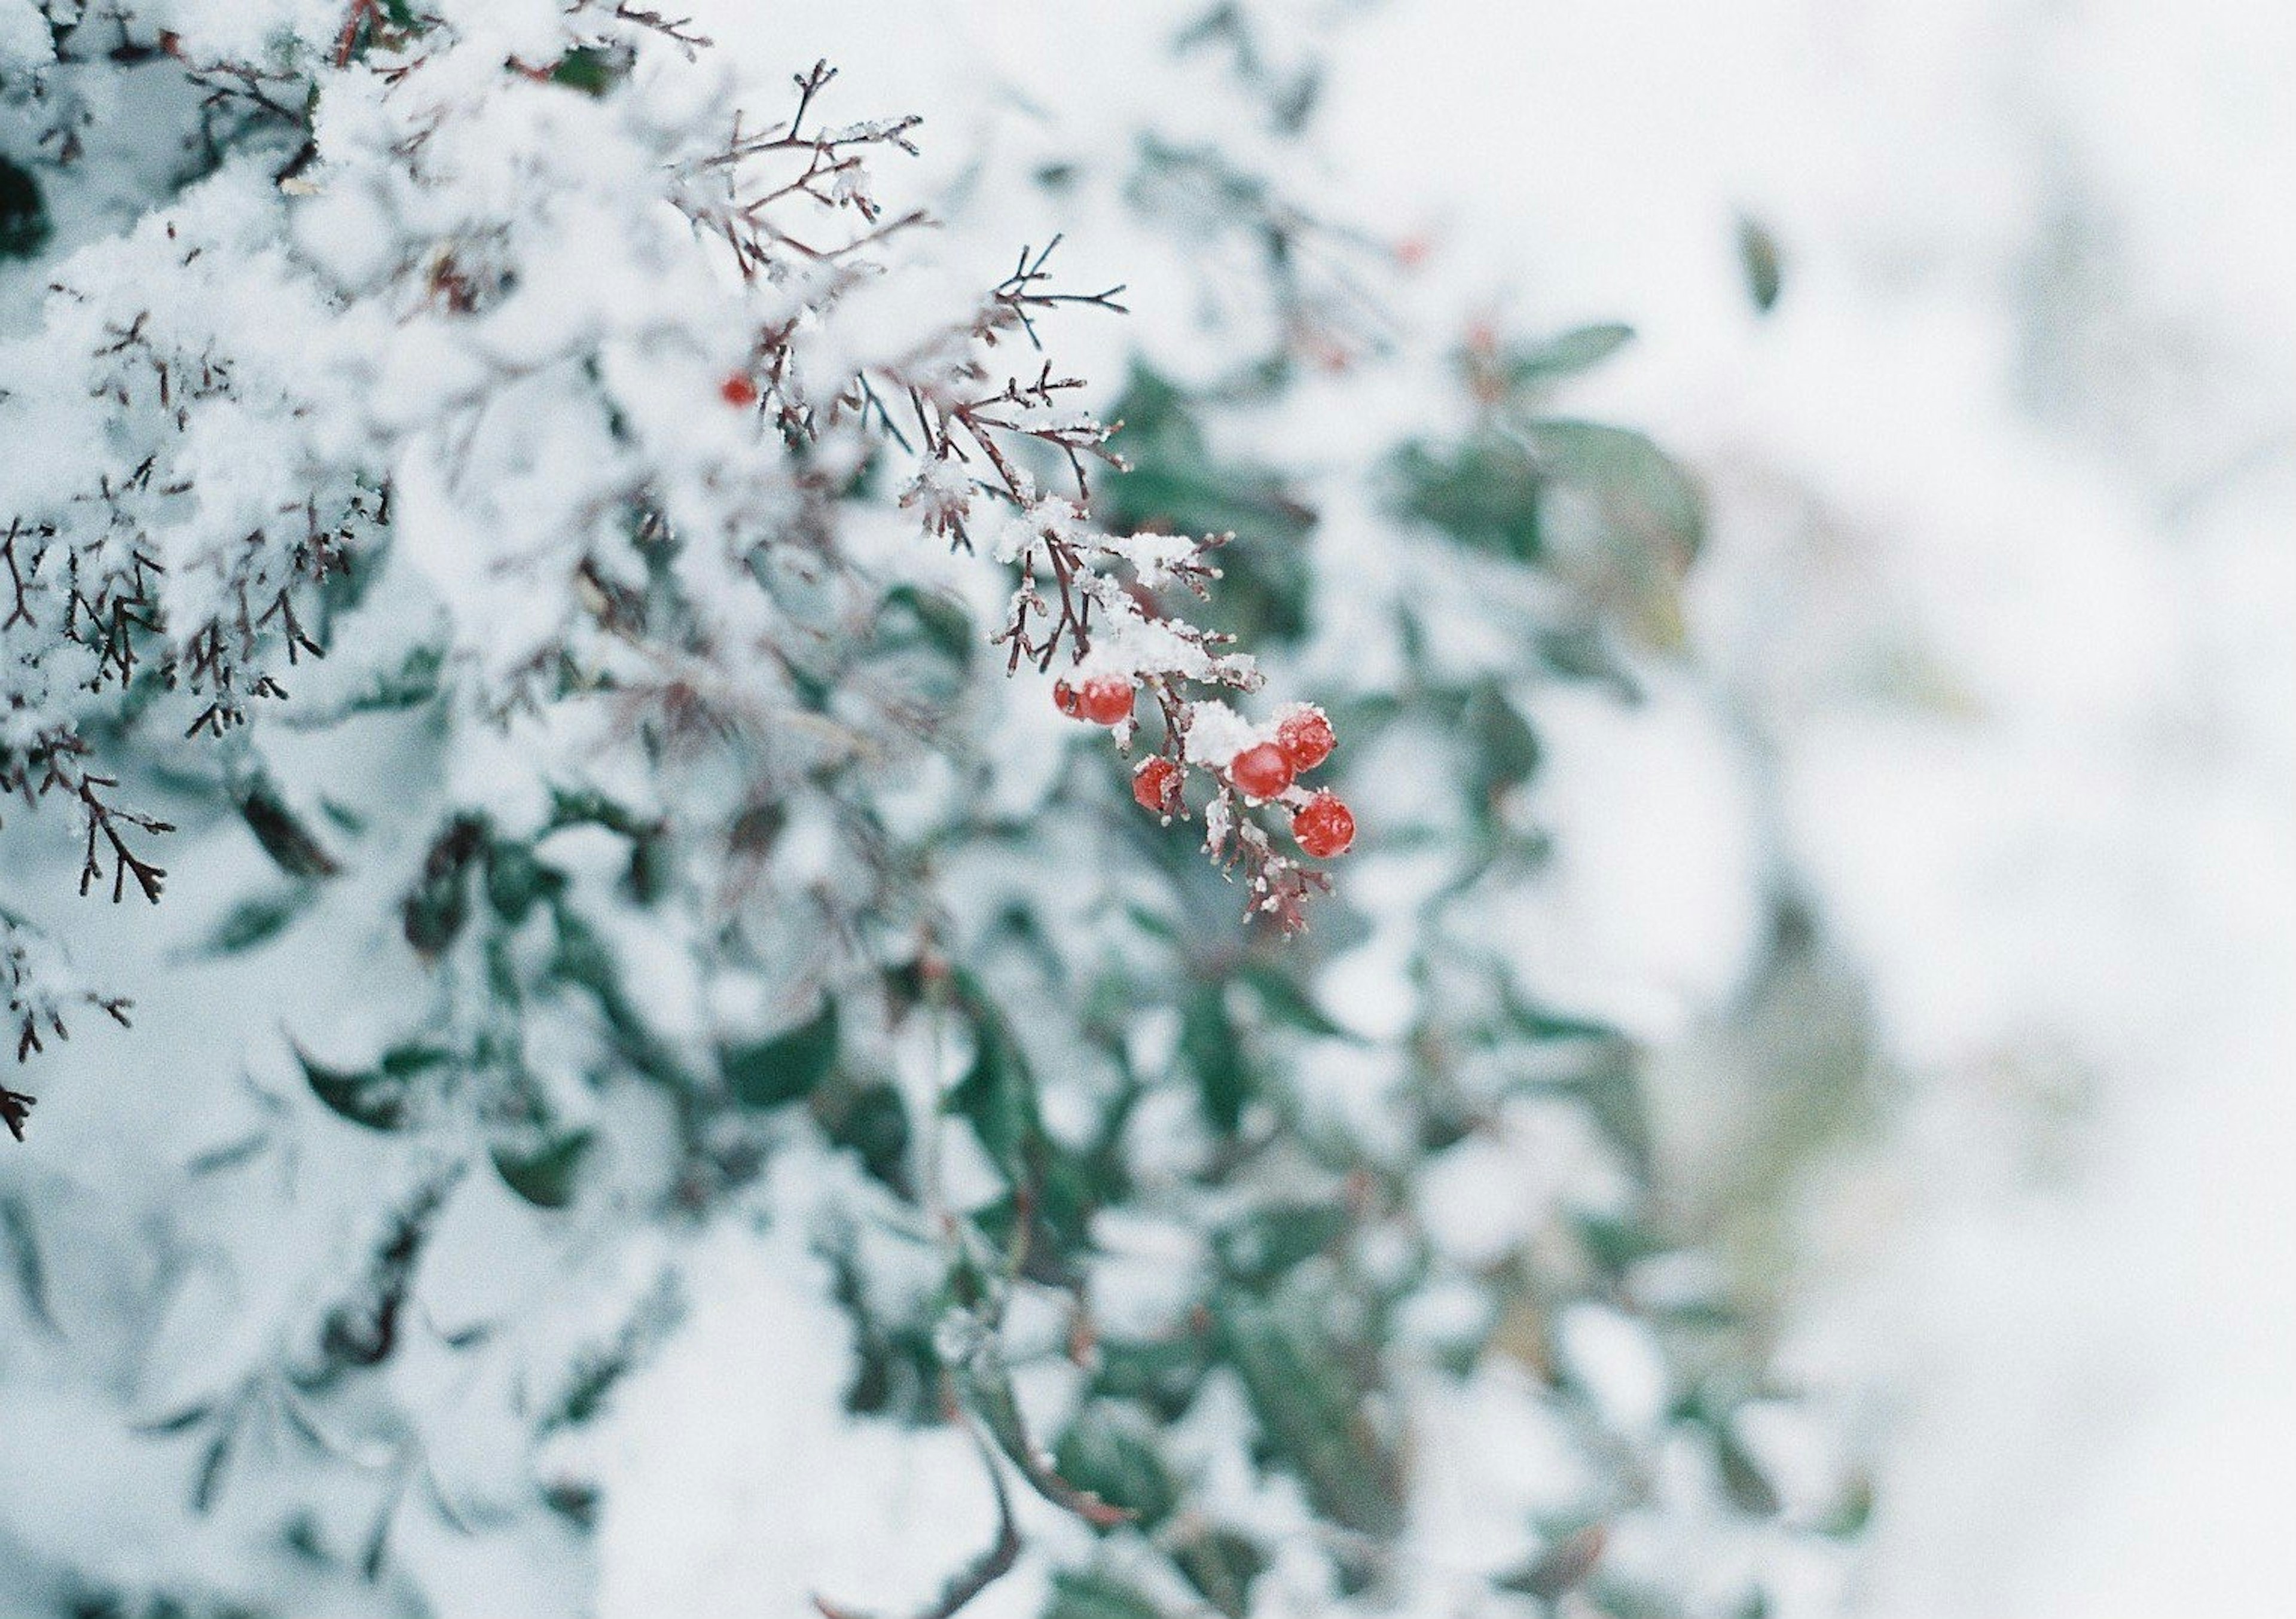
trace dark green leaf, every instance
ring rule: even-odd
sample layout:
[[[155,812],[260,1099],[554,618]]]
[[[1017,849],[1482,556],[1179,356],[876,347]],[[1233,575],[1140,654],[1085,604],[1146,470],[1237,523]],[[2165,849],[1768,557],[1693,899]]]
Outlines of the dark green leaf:
[[[973,1060],[964,1077],[947,1093],[947,1110],[968,1120],[986,1151],[1016,1188],[1029,1183],[1029,1154],[1043,1134],[1036,1083],[1026,1058],[1002,1015],[975,984],[960,988],[960,1000],[972,1022],[976,1050]]]
[[[1056,1446],[1054,1465],[1061,1476],[1073,1485],[1129,1514],[1136,1525],[1145,1532],[1161,1523],[1177,1505],[1178,1487],[1157,1447],[1154,1429],[1134,1410],[1104,1400],[1089,1401],[1079,1411]]]
[[[1377,1537],[1393,1533],[1401,1525],[1400,1477],[1396,1460],[1376,1436],[1365,1406],[1366,1394],[1329,1339],[1293,1311],[1231,1294],[1215,1305],[1214,1313],[1226,1358],[1240,1377],[1269,1451],[1300,1478],[1316,1509],[1348,1528]]]
[[[1356,1040],[1359,1038],[1331,1018],[1301,986],[1278,965],[1256,961],[1242,969],[1240,976],[1258,995],[1266,1016],[1275,1022],[1314,1035]]]
[[[259,783],[246,793],[241,805],[243,819],[261,847],[283,871],[291,877],[308,879],[335,876],[340,866],[268,785]]]
[[[401,1127],[408,1118],[412,1079],[451,1061],[451,1053],[435,1047],[409,1043],[390,1049],[373,1069],[342,1070],[321,1064],[298,1046],[295,1051],[314,1095],[338,1116],[372,1130],[389,1131]]]
[[[1174,1558],[1182,1574],[1226,1619],[1247,1619],[1250,1607],[1250,1586],[1267,1566],[1268,1557],[1255,1541],[1233,1530],[1214,1527],[1189,1538],[1175,1549]]]
[[[1538,561],[1545,550],[1541,500],[1546,483],[1540,464],[1520,441],[1497,432],[1484,432],[1448,454],[1415,444],[1404,446],[1390,464],[1401,511],[1439,529],[1460,544],[1521,562]]]
[[[1242,1039],[1229,1013],[1222,984],[1216,979],[1197,985],[1184,1006],[1180,1051],[1197,1078],[1200,1102],[1206,1118],[1225,1135],[1234,1135],[1239,1128],[1247,1106],[1259,1091],[1259,1078],[1244,1048]]]
[[[1162,1619],[1161,1610],[1146,1596],[1112,1574],[1089,1570],[1059,1570],[1054,1574],[1052,1596],[1043,1619]]]
[[[1726,1493],[1733,1505],[1744,1513],[1761,1517],[1775,1517],[1783,1505],[1774,1485],[1744,1445],[1733,1427],[1725,1424],[1716,1428],[1717,1461]]]
[[[1223,1269],[1230,1278],[1256,1288],[1269,1286],[1296,1265],[1333,1246],[1346,1234],[1353,1221],[1346,1205],[1336,1201],[1279,1203],[1254,1210],[1229,1222],[1215,1234],[1214,1246]]]
[[[834,1000],[824,1000],[822,1009],[811,1020],[762,1041],[729,1046],[720,1051],[720,1068],[735,1099],[744,1106],[763,1109],[805,1099],[835,1067],[839,1047],[838,1014]]]
[[[51,224],[37,180],[30,171],[0,155],[0,259],[29,258],[43,247],[51,234]]]
[[[505,1184],[522,1199],[543,1209],[559,1209],[571,1201],[576,1189],[578,1169],[593,1141],[587,1131],[577,1131],[558,1137],[529,1150],[496,1146],[492,1152],[493,1162]]]
[[[881,609],[880,634],[895,646],[908,642],[922,642],[961,666],[969,665],[979,647],[980,638],[964,605],[949,594],[901,584],[888,591]]]
[[[907,1162],[910,1129],[906,1108],[899,1092],[890,1083],[876,1083],[838,1095],[833,1101],[816,1100],[824,1131],[833,1144],[854,1152],[866,1171],[882,1182],[905,1196],[910,1191]]]
[[[1758,312],[1767,315],[1775,306],[1783,287],[1783,259],[1779,243],[1767,227],[1751,217],[1742,216],[1738,222],[1736,238],[1739,259],[1748,294]]]
[[[1461,717],[1461,736],[1471,751],[1468,765],[1478,808],[1488,808],[1496,798],[1528,781],[1534,773],[1541,757],[1537,736],[1515,708],[1497,682],[1487,679],[1478,682],[1470,693]]]
[[[203,954],[224,957],[254,949],[279,936],[315,900],[317,889],[306,884],[243,899],[222,919],[200,947]]]

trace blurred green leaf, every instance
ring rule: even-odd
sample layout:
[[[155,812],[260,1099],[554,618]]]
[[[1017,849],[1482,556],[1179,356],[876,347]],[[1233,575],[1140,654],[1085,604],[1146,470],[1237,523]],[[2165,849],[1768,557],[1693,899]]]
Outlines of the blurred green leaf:
[[[747,1108],[766,1108],[789,1104],[807,1097],[835,1067],[839,1047],[838,1014],[835,1001],[825,999],[820,1011],[807,1022],[761,1041],[728,1045],[719,1052],[720,1069],[735,1099]]]
[[[1742,216],[1737,224],[1736,242],[1740,265],[1750,299],[1759,313],[1767,314],[1775,307],[1783,288],[1783,255],[1775,236],[1766,225],[1750,216]]]
[[[1214,1236],[1214,1247],[1225,1271],[1236,1281],[1256,1288],[1266,1288],[1300,1263],[1335,1245],[1353,1224],[1350,1212],[1345,1204],[1332,1200],[1277,1203],[1245,1213],[1221,1227]]]
[[[1547,478],[1590,495],[1612,533],[1676,570],[1688,566],[1703,541],[1704,507],[1697,487],[1646,435],[1628,429],[1561,418],[1545,418],[1529,423],[1526,429],[1531,449]]]
[[[295,1051],[314,1095],[338,1116],[367,1128],[385,1132],[399,1128],[408,1120],[410,1083],[416,1077],[450,1063],[453,1055],[443,1048],[410,1042],[390,1048],[371,1069],[339,1069],[319,1063],[298,1045]]]
[[[503,1181],[517,1196],[537,1207],[554,1210],[564,1207],[573,1198],[580,1166],[592,1144],[592,1135],[586,1130],[562,1135],[530,1150],[519,1150],[498,1146],[492,1152],[493,1162]]]
[[[1546,484],[1539,463],[1526,446],[1509,436],[1486,430],[1447,454],[1416,443],[1404,446],[1390,463],[1401,511],[1437,528],[1462,545],[1525,563],[1538,561],[1544,552],[1544,527],[1540,500]]]
[[[1246,1053],[1241,1034],[1229,1014],[1222,983],[1215,979],[1196,985],[1184,1006],[1180,1051],[1197,1078],[1200,1102],[1206,1118],[1223,1134],[1233,1136],[1240,1127],[1246,1107],[1259,1090],[1258,1076]]]
[[[0,156],[0,259],[30,258],[45,245],[51,233],[51,224],[38,182],[33,173],[4,156]]]
[[[1635,334],[1631,327],[1614,323],[1593,324],[1574,328],[1537,344],[1509,350],[1501,362],[1509,385],[1517,389],[1538,388],[1573,376],[1599,364],[1631,340]]]
[[[1081,1408],[1055,1448],[1054,1467],[1066,1482],[1131,1515],[1134,1524],[1143,1531],[1152,1530],[1170,1514],[1178,1501],[1178,1486],[1157,1447],[1155,1429],[1134,1410],[1108,1400],[1092,1400]]]
[[[1379,1537],[1395,1533],[1401,1525],[1400,1476],[1396,1460],[1374,1434],[1364,1403],[1366,1394],[1329,1339],[1290,1308],[1230,1293],[1216,1304],[1213,1310],[1225,1357],[1240,1377],[1268,1449],[1301,1482],[1316,1509],[1353,1531]]]
[[[1183,1575],[1226,1619],[1246,1619],[1250,1610],[1250,1585],[1267,1566],[1268,1558],[1257,1543],[1238,1532],[1224,1528],[1210,1528],[1182,1541],[1174,1549],[1174,1559]]]
[[[340,869],[337,862],[267,783],[258,783],[248,790],[241,801],[242,816],[259,845],[281,870],[291,877],[308,879],[334,876]]]
[[[1164,1619],[1156,1604],[1133,1586],[1112,1575],[1097,1570],[1055,1570],[1051,1598],[1043,1619]]]
[[[317,888],[305,883],[247,898],[235,904],[209,934],[200,947],[202,953],[218,957],[238,954],[258,947],[281,935],[316,898]]]

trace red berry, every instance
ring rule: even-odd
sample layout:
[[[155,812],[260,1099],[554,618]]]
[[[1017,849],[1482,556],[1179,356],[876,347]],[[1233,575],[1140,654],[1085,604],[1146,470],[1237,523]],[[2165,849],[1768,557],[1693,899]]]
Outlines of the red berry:
[[[745,409],[756,405],[759,397],[758,388],[748,376],[737,372],[726,376],[721,383],[719,391],[726,403],[734,407]]]
[[[1115,726],[1130,718],[1134,709],[1134,687],[1128,678],[1113,675],[1098,675],[1086,680],[1081,689],[1080,706],[1083,717],[1095,724]]]
[[[1330,859],[1345,852],[1351,846],[1356,831],[1354,817],[1345,804],[1334,794],[1326,790],[1318,792],[1292,817],[1292,829],[1295,839],[1306,853],[1317,859]]]
[[[1291,785],[1295,773],[1292,763],[1282,749],[1273,743],[1260,743],[1239,752],[1231,761],[1227,771],[1233,783],[1249,798],[1262,800],[1275,798]]]
[[[1277,725],[1276,742],[1297,773],[1305,773],[1323,763],[1333,751],[1336,739],[1328,719],[1320,710],[1310,707],[1299,707],[1287,714]]]
[[[1168,816],[1177,814],[1181,807],[1180,792],[1183,771],[1171,758],[1158,755],[1144,759],[1133,773],[1133,792],[1136,801],[1151,814]]]
[[[1064,680],[1056,680],[1051,691],[1055,707],[1063,714],[1072,718],[1082,718],[1083,715],[1080,697],[1076,689]]]

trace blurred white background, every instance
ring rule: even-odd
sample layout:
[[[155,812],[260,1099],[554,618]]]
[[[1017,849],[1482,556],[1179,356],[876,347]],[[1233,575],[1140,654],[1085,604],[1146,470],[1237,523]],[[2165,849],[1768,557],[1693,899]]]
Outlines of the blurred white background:
[[[1717,526],[1691,609],[1692,708],[1776,773],[1768,833],[1809,885],[1821,922],[1866,977],[1893,1072],[1890,1148],[1841,1171],[1803,1214],[1833,1276],[1807,1322],[1806,1365],[1897,1378],[1866,1610],[1899,1616],[2284,1613],[2296,1552],[2279,1524],[2295,1493],[2296,1040],[2296,12],[2238,0],[1951,0],[1878,6],[1813,0],[1571,5],[1423,0],[1373,12],[1349,37],[1325,127],[1380,217],[1439,246],[1430,267],[1531,326],[1619,317],[1642,339],[1595,388],[1601,411],[1648,425],[1708,478]],[[1718,988],[1731,980],[1731,931],[1703,925],[1703,883],[1669,852],[1638,960],[1651,977]],[[1751,307],[1738,253],[1742,219],[1779,245],[1784,291],[1767,317]],[[1709,792],[1659,749],[1644,792]],[[1591,805],[1583,838],[1621,836],[1616,816]],[[1568,736],[1554,750],[1567,799]]]

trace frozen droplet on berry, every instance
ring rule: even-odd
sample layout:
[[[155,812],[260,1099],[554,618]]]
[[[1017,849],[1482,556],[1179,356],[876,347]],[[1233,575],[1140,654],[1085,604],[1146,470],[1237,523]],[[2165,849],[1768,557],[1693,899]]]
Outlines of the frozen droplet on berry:
[[[1336,795],[1327,790],[1316,793],[1292,819],[1292,835],[1304,852],[1317,859],[1330,859],[1345,852],[1352,843],[1356,831],[1354,817],[1347,806]]]
[[[1135,799],[1149,813],[1167,817],[1178,814],[1182,808],[1181,791],[1183,773],[1179,765],[1168,757],[1160,755],[1144,759],[1135,770],[1132,783]]]
[[[1056,680],[1052,689],[1053,701],[1061,713],[1072,718],[1083,718],[1082,700],[1077,689],[1065,680]]]
[[[1283,753],[1296,773],[1305,773],[1323,763],[1332,752],[1337,740],[1327,717],[1320,709],[1301,706],[1284,714],[1277,727],[1276,745]]]
[[[1290,787],[1295,773],[1292,762],[1279,747],[1272,743],[1260,743],[1236,753],[1227,768],[1230,780],[1248,798],[1260,800],[1274,799]]]

